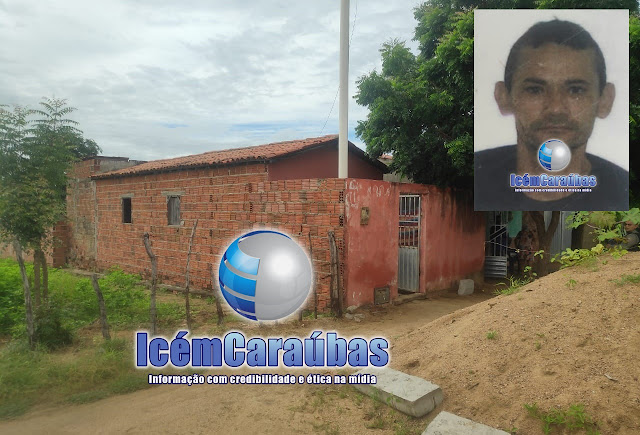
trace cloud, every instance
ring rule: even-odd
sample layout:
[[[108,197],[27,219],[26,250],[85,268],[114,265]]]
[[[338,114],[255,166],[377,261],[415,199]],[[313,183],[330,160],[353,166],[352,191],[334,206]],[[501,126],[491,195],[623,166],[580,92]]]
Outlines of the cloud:
[[[297,2],[274,0],[236,2],[199,0],[186,4],[165,0],[83,2],[79,0],[27,0],[23,1],[0,1],[0,63],[0,103],[36,106],[42,96],[66,98],[77,111],[73,114],[87,137],[96,140],[105,155],[115,155],[147,160],[228,148],[337,133],[338,107],[331,108],[338,88],[339,52],[339,4],[335,2]],[[414,1],[351,0],[351,23],[356,19],[350,54],[350,96],[355,95],[357,78],[380,66],[379,47],[391,38],[411,40],[414,28],[413,9],[418,3]],[[366,117],[366,110],[350,99],[350,138],[362,146],[352,133],[357,121]]]

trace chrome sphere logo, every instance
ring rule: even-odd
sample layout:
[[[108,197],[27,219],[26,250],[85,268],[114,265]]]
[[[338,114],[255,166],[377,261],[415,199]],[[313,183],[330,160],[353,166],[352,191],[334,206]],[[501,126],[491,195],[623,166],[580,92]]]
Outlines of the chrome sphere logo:
[[[227,249],[222,257],[219,268],[219,280],[221,291],[227,302],[234,310],[243,316],[252,320],[277,320],[292,314],[301,307],[308,295],[311,287],[312,271],[311,265],[305,252],[296,242],[286,235],[276,231],[263,230],[250,232],[236,239]]]
[[[544,142],[539,149],[538,153],[539,163],[544,169],[552,171],[559,171],[567,167],[571,159],[571,152],[568,146],[563,141],[556,139],[551,139]]]

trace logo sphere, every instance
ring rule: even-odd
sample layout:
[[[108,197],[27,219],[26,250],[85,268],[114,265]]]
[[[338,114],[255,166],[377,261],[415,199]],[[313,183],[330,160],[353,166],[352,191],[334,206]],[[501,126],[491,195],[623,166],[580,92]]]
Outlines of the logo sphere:
[[[239,314],[251,320],[277,320],[289,316],[298,310],[307,298],[311,288],[312,268],[305,251],[290,237],[277,231],[262,230],[250,232],[236,239],[227,249],[223,255],[219,267],[219,282],[221,291],[228,304]]]
[[[562,141],[558,139],[551,139],[544,142],[540,147],[538,153],[539,164],[545,169],[551,171],[561,171],[569,165],[571,158],[571,152],[568,146]]]

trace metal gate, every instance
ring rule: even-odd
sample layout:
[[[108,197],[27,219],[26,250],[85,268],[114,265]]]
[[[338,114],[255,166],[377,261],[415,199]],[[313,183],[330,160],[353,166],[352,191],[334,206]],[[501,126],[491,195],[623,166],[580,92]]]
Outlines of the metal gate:
[[[508,266],[508,251],[509,239],[507,226],[508,220],[508,212],[497,212],[487,212],[487,236],[485,246],[485,266],[484,271],[485,277],[490,277],[501,278],[507,276]]]
[[[398,288],[406,291],[415,292],[419,292],[419,272],[420,258],[419,254],[420,242],[420,195],[400,195],[399,216],[399,244],[398,267]]]

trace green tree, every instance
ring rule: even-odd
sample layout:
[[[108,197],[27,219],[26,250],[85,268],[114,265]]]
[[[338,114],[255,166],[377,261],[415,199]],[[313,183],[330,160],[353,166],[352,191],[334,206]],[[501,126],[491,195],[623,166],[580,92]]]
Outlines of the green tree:
[[[78,124],[66,116],[76,109],[67,106],[65,99],[45,98],[40,103],[40,108],[35,110],[17,106],[10,110],[0,106],[0,237],[13,241],[17,257],[23,248],[34,252],[34,288],[36,307],[40,300],[40,270],[42,269],[43,297],[47,298],[48,278],[44,250],[53,243],[51,232],[55,224],[64,216],[67,179],[66,175],[75,159],[98,154],[100,149],[95,142],[82,138],[82,132],[74,126]],[[30,292],[27,280],[23,280],[25,288],[25,302],[27,306],[27,315],[31,317]],[[33,328],[32,324],[28,329],[31,341]]]
[[[414,39],[419,43],[418,54],[413,54],[402,41],[395,40],[385,43],[380,51],[382,56],[382,72],[374,71],[358,79],[357,103],[370,109],[367,119],[359,122],[356,131],[366,144],[368,153],[375,158],[386,152],[393,152],[392,169],[421,183],[472,189],[473,180],[473,8],[626,8],[631,10],[630,29],[631,47],[631,84],[640,82],[640,36],[637,0],[589,0],[585,1],[565,0],[430,0],[417,7],[413,12],[417,22]],[[631,168],[640,168],[640,90],[636,85],[631,93]],[[549,227],[545,227],[542,212],[529,212],[536,223],[542,249],[548,250],[559,220],[559,213],[554,211]],[[640,193],[640,182],[632,175],[632,190]],[[545,269],[543,262],[538,266]]]

